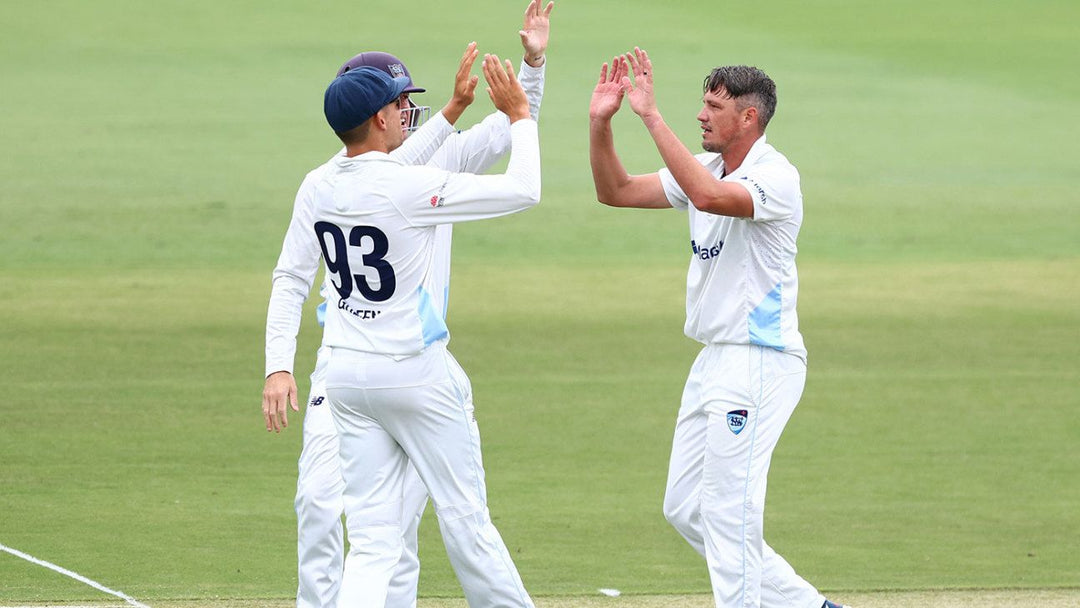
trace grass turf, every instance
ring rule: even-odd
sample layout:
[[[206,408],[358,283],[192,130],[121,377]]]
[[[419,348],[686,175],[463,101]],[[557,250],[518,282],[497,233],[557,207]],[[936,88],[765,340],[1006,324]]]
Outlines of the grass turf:
[[[702,562],[661,519],[660,498],[678,394],[696,347],[680,335],[687,235],[681,214],[608,210],[594,203],[588,171],[585,108],[600,62],[639,43],[654,57],[661,110],[692,148],[701,77],[715,64],[745,61],[763,66],[780,84],[780,108],[768,137],[802,169],[807,216],[800,244],[802,326],[811,352],[807,392],[773,459],[767,537],[808,579],[827,590],[1077,586],[1080,567],[1068,535],[1077,528],[1079,316],[1080,210],[1075,192],[1080,141],[1080,98],[1066,25],[1080,16],[1073,4],[1054,2],[979,4],[953,1],[851,9],[844,2],[778,3],[755,21],[721,17],[712,3],[563,3],[557,8],[541,128],[545,176],[545,203],[525,215],[458,228],[451,312],[452,347],[474,382],[494,517],[533,593],[581,595],[606,586],[641,594],[702,593],[709,589]],[[286,4],[181,2],[92,4],[56,1],[13,6],[1,26],[0,169],[0,363],[11,396],[0,425],[0,541],[142,598],[286,598],[295,589],[293,495],[300,418],[282,437],[267,437],[257,414],[267,282],[301,174],[337,149],[318,112],[321,92],[337,63],[362,48],[390,49],[404,57],[434,107],[445,98],[456,57],[470,38],[507,57],[517,53],[518,3],[412,11],[409,20],[364,15],[348,3],[327,3],[321,11]],[[89,589],[0,553],[0,602],[85,599]],[[457,590],[430,518],[423,530],[423,594],[454,595]],[[616,140],[631,172],[655,171],[660,160],[627,109],[616,121]],[[309,370],[318,329],[306,319],[297,371]],[[473,123],[489,108],[482,94],[461,124]]]

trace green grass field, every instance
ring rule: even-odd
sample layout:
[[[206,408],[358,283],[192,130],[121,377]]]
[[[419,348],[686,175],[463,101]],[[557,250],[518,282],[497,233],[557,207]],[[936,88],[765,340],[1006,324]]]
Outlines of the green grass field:
[[[902,5],[788,0],[748,8],[688,0],[682,3],[560,1],[555,11],[541,126],[545,200],[526,214],[457,228],[450,314],[451,348],[472,378],[485,451],[491,511],[532,594],[569,599],[616,587],[628,595],[701,598],[709,589],[704,563],[664,521],[660,511],[670,438],[682,383],[698,347],[681,334],[688,238],[682,213],[608,210],[595,202],[587,157],[587,105],[600,63],[639,44],[654,60],[660,108],[684,141],[696,146],[701,79],[715,64],[756,63],[778,81],[780,104],[768,137],[802,172],[806,217],[800,241],[801,322],[811,358],[807,390],[772,461],[766,538],[820,589],[867,598],[879,590],[1080,589],[1080,164],[1079,4],[1051,1],[916,0]],[[0,368],[8,395],[0,409],[0,544],[57,564],[150,604],[228,600],[285,605],[295,590],[295,518],[292,510],[301,416],[280,436],[266,434],[260,414],[264,324],[270,277],[300,178],[338,148],[321,115],[321,95],[339,62],[362,49],[386,49],[403,58],[435,109],[448,97],[454,68],[467,41],[516,60],[522,1],[449,5],[425,0],[397,7],[340,2],[48,1],[8,5],[0,29]],[[107,600],[92,588],[0,551],[0,605]],[[421,536],[424,601],[461,596],[429,512]],[[661,162],[640,124],[626,107],[616,121],[616,142],[631,172],[653,172]],[[311,370],[320,329],[306,316],[297,364],[298,378]],[[458,125],[468,126],[491,110],[484,93]]]

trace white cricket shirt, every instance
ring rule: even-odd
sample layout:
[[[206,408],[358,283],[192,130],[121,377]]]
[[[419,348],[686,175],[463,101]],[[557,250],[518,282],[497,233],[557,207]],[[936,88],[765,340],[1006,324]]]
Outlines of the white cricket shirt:
[[[277,371],[292,372],[303,303],[307,297],[319,265],[321,253],[311,226],[313,222],[314,186],[331,164],[331,160],[307,174],[296,194],[292,217],[273,276],[273,283],[267,315],[265,372],[267,376]],[[463,131],[455,131],[440,112],[436,112],[420,129],[405,140],[404,144],[389,155],[407,164],[424,164],[457,172],[482,173],[492,166],[509,151],[511,143],[509,118],[500,112],[491,113],[478,124]],[[518,77],[528,99],[532,118],[538,120],[545,82],[546,63],[536,68],[522,62]],[[449,274],[452,225],[444,224],[437,229],[439,242],[436,253]],[[326,276],[319,291],[325,299],[335,293]],[[316,311],[320,326],[324,325],[327,302],[322,302]],[[325,346],[321,346],[315,372],[326,365]],[[442,294],[443,317],[445,317],[449,288],[447,283]],[[344,156],[344,149],[335,156]]]
[[[449,283],[449,262],[437,229],[440,225],[498,217],[527,209],[540,201],[540,156],[536,121],[524,118],[511,125],[512,154],[505,175],[455,173],[427,166],[409,166],[384,153],[370,152],[354,157],[336,157],[315,187],[314,230],[317,236],[332,285],[326,317],[323,345],[400,357],[411,356],[450,336],[443,317],[446,287]]]
[[[692,253],[687,278],[686,320],[684,331],[687,336],[704,344],[748,344],[769,347],[806,359],[806,350],[799,330],[796,309],[798,282],[795,260],[797,251],[796,242],[803,216],[800,176],[796,168],[762,136],[754,144],[737,171],[725,176],[722,156],[714,153],[699,154],[695,157],[719,179],[746,187],[754,202],[753,218],[738,218],[702,212],[695,208],[667,168],[660,169],[659,175],[669,202],[677,209],[688,210]]]

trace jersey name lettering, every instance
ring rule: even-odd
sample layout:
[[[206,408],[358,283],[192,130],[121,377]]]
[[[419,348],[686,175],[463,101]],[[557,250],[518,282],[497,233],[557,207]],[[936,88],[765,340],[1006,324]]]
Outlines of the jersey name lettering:
[[[347,299],[340,299],[338,305],[338,309],[342,310],[359,319],[373,319],[383,312],[379,310],[361,309],[355,309],[349,305]]]

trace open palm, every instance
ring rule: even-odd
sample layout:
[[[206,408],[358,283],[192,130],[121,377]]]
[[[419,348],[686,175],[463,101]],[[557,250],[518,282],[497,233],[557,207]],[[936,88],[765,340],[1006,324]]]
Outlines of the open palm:
[[[541,0],[531,0],[525,12],[523,23],[523,29],[518,32],[527,57],[538,57],[544,54],[548,45],[550,30],[550,14],[553,8],[554,2],[549,2],[542,11],[540,7]]]
[[[624,54],[624,65],[626,69],[622,83],[624,93],[628,99],[632,110],[637,114],[643,117],[656,112],[657,107],[653,89],[652,64],[646,51],[636,47],[633,52]]]
[[[624,94],[622,79],[626,73],[626,63],[624,59],[616,57],[610,66],[606,63],[602,65],[599,81],[594,89],[590,104],[590,118],[603,119],[609,119],[619,110]]]

